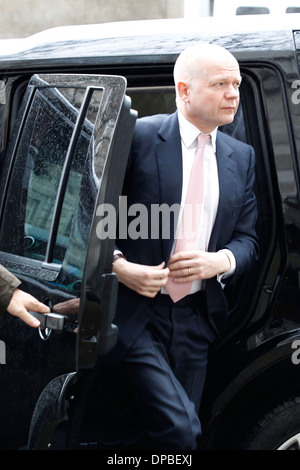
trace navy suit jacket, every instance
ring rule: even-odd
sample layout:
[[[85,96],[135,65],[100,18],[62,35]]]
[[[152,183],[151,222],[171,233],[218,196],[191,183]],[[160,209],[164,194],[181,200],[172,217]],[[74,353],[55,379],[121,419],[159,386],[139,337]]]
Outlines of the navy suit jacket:
[[[141,238],[124,237],[115,243],[128,260],[135,263],[150,265],[157,265],[164,261],[167,265],[174,239],[174,232],[171,225],[171,233],[168,239],[162,236],[151,238],[151,204],[166,204],[170,207],[174,204],[180,204],[182,184],[182,155],[177,112],[171,115],[159,115],[142,118],[137,121],[128,162],[123,194],[127,196],[127,209],[139,208],[135,204],[141,204],[148,209],[149,216],[147,236],[143,231]],[[223,248],[231,250],[236,259],[236,267],[235,276],[239,276],[247,271],[258,255],[258,247],[255,229],[257,214],[256,199],[253,191],[255,159],[253,148],[218,131],[216,145],[220,193],[218,210],[209,245],[209,251],[214,252]],[[119,327],[119,341],[114,353],[115,357],[120,357],[130,345],[151,318],[152,311],[151,306],[153,300],[140,295],[119,283],[117,314],[114,321]],[[220,331],[227,316],[227,303],[221,284],[214,278],[206,281],[206,291],[209,319],[216,332]],[[136,224],[138,213],[128,218],[128,224]],[[120,213],[123,218],[124,223],[124,214]]]

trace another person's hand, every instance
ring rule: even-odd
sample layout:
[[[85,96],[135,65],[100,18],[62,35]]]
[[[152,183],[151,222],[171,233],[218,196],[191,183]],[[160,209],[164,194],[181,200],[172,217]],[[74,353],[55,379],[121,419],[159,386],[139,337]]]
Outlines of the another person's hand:
[[[80,299],[81,298],[76,298],[74,299],[70,299],[66,301],[64,301],[54,305],[52,308],[52,310],[54,313],[71,316],[77,317],[79,313]]]
[[[33,296],[17,288],[14,292],[9,304],[7,308],[7,312],[14,316],[18,317],[28,325],[32,327],[38,327],[41,323],[27,311],[29,310],[41,313],[49,313],[50,311],[49,307],[44,304],[40,302]]]
[[[164,268],[165,264],[163,261],[160,265],[154,266],[143,265],[129,262],[123,258],[120,258],[114,262],[113,270],[117,274],[119,281],[139,294],[147,297],[154,298],[167,281],[169,273],[169,268]]]

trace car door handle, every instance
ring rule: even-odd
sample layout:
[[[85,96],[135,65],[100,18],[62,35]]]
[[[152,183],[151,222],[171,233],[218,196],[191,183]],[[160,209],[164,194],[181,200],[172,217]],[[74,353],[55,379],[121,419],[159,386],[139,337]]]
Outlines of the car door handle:
[[[59,331],[61,331],[65,329],[66,325],[69,321],[67,316],[50,312],[51,313],[44,313],[46,314],[30,311],[29,312],[30,314],[40,321],[40,328],[49,329]]]

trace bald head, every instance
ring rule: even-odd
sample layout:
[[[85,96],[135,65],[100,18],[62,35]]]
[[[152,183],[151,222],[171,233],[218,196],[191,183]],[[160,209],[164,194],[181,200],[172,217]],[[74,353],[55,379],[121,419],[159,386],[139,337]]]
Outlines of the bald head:
[[[180,81],[193,83],[200,77],[206,74],[209,66],[213,66],[214,63],[218,64],[222,62],[238,64],[233,55],[226,49],[220,46],[212,44],[200,43],[186,48],[178,57],[174,67],[174,80],[176,85]]]
[[[238,62],[232,54],[221,46],[201,43],[187,48],[181,53],[176,62],[174,69],[174,77],[176,89],[176,102],[178,110],[190,121],[195,125],[203,132],[211,132],[215,127],[231,123],[238,108],[239,100],[239,86],[241,81],[241,77]]]

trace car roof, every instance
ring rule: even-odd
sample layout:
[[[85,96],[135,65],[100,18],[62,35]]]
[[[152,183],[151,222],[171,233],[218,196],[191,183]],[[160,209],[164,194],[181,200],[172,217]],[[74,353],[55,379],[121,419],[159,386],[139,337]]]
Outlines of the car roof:
[[[185,47],[198,41],[213,42],[220,44],[237,54],[241,51],[248,53],[259,51],[280,51],[284,49],[293,47],[293,31],[300,29],[300,14],[287,14],[279,18],[269,15],[243,16],[233,17],[226,21],[221,18],[213,17],[190,19],[185,18],[158,20],[132,21],[59,27],[46,30],[25,38],[0,40],[0,63],[10,64],[35,61],[54,61],[59,62],[88,60],[91,64],[93,59],[97,59],[97,63],[120,63],[126,57],[130,57],[131,62],[153,62],[154,57],[156,62],[168,60],[172,61]]]

